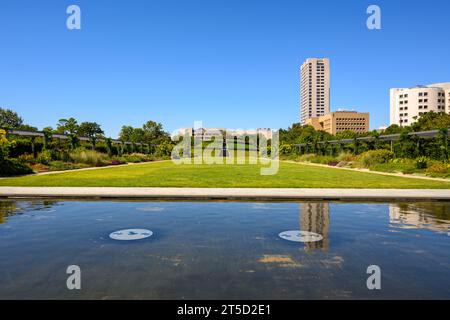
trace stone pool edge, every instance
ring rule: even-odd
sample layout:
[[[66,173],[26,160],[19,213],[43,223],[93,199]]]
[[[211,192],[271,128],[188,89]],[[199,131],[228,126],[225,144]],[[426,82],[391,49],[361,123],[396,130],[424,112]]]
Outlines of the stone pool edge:
[[[412,201],[431,200],[450,201],[450,189],[307,189],[285,188],[141,188],[95,187],[0,187],[0,198],[46,198],[69,199],[133,199],[166,200],[256,200],[265,201],[288,200],[348,200],[359,201],[370,200],[374,201],[379,200],[408,200]]]

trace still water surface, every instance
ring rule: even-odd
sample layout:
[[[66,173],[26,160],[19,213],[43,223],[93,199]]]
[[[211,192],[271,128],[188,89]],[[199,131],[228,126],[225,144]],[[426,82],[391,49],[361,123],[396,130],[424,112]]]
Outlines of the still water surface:
[[[417,299],[450,299],[450,203],[443,202],[423,203],[324,203],[165,202],[15,201],[0,201],[0,299],[350,299],[412,298]],[[113,231],[132,228],[152,230],[152,236],[137,241],[117,241],[108,237]],[[323,240],[311,243],[291,242],[281,238],[280,233],[290,230],[301,230],[321,235]],[[68,265],[78,265],[81,269],[82,290],[70,291],[66,286]],[[378,265],[382,271],[381,290],[368,290],[366,283],[369,276],[366,272],[369,265]]]

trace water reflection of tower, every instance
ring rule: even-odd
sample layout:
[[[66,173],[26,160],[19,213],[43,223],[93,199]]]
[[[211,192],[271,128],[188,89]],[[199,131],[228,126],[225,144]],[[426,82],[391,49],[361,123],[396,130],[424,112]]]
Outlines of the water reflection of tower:
[[[329,203],[302,203],[299,205],[300,213],[300,230],[303,231],[313,232],[319,234],[323,236],[323,240],[318,242],[305,243],[305,249],[310,250],[321,249],[326,251],[329,247],[329,240],[328,236],[330,224],[329,207]]]

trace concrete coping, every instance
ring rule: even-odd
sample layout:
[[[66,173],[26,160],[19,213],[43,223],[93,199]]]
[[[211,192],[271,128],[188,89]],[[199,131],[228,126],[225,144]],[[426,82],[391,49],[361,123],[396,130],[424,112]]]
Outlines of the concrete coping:
[[[67,199],[137,199],[160,200],[249,200],[266,201],[289,200],[336,200],[359,201],[399,201],[406,200],[410,201],[431,200],[450,201],[450,189],[307,189],[285,188],[141,188],[93,187],[0,187],[0,198],[44,198]]]

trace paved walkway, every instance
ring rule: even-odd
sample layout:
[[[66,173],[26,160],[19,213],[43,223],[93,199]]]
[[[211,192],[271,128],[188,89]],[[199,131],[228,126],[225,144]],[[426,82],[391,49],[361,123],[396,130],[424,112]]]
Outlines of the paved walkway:
[[[21,198],[58,198],[63,199],[67,198],[96,199],[100,198],[115,199],[147,199],[180,200],[186,199],[201,200],[313,200],[396,200],[450,200],[450,189],[432,189],[421,190],[401,189],[299,189],[290,188],[286,189],[274,188],[122,188],[100,187],[81,188],[69,187],[0,187],[0,197]]]
[[[283,162],[294,163],[304,165],[315,166],[319,167],[330,168],[340,170],[354,171],[366,173],[379,174],[377,175],[393,176],[405,178],[420,179],[426,180],[430,180],[446,182],[450,182],[450,179],[444,178],[437,178],[421,175],[410,174],[396,173],[377,171],[373,171],[368,169],[343,167],[331,166],[324,164],[319,164],[308,162],[300,162],[294,161],[286,160]]]

